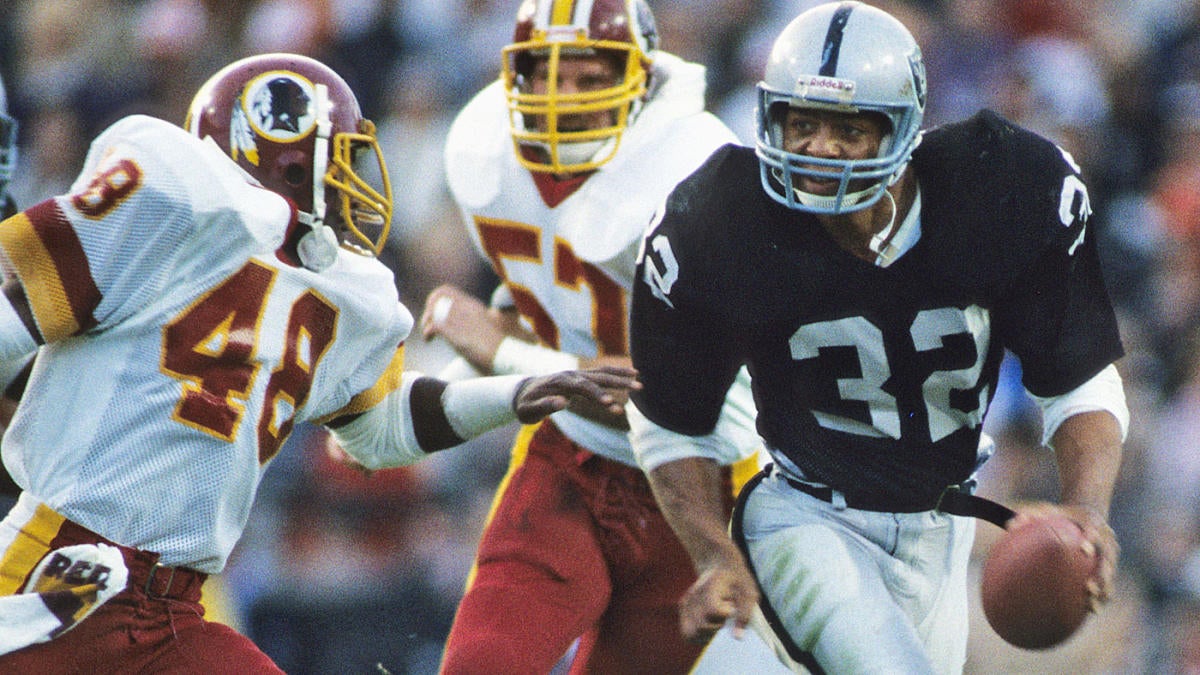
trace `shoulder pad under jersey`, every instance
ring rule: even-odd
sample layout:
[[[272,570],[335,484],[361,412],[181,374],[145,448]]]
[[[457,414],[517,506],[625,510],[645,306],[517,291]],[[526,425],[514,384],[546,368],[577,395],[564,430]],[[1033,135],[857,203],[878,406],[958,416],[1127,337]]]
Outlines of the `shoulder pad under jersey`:
[[[957,221],[956,229],[980,243],[992,241],[1001,246],[1028,246],[1039,251],[1047,247],[1069,249],[1081,238],[1091,209],[1079,167],[1067,152],[1047,139],[986,110],[962,122],[930,130],[912,158],[922,189],[924,222],[941,218]]]

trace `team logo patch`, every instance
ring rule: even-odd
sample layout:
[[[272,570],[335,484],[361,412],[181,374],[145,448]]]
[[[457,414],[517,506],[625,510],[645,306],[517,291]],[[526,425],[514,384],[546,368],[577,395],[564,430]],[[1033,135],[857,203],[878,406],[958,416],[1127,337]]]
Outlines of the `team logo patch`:
[[[925,66],[920,51],[914,50],[908,58],[913,77],[914,92],[921,110],[925,109],[927,91],[926,74]]]
[[[234,106],[231,122],[231,143],[230,154],[236,159],[243,154],[254,166],[259,164],[256,136],[261,136],[276,142],[285,143],[295,141],[307,136],[315,129],[316,119],[314,86],[310,81],[294,73],[281,71],[274,71],[260,75],[248,83],[243,90],[239,104]]]

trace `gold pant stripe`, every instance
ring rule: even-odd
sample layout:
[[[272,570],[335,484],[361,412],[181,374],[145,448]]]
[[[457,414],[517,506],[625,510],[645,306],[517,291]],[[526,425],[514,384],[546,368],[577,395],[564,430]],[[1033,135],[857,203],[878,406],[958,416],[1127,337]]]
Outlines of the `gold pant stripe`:
[[[26,578],[50,549],[52,541],[56,537],[65,518],[43,504],[39,504],[33,517],[22,526],[15,539],[3,553],[0,563],[0,595],[12,595],[19,591]]]

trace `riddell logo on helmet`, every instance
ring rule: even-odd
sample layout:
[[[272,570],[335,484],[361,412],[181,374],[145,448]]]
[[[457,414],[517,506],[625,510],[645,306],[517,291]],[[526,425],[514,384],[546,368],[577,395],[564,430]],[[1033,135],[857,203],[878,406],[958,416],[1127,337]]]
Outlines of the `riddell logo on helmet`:
[[[807,98],[819,98],[833,99],[846,102],[852,101],[856,86],[854,81],[844,79],[820,76],[809,76],[801,78],[797,83],[796,91],[799,96]]]
[[[807,79],[807,81],[801,80],[799,84],[802,87],[810,89],[824,89],[828,90],[852,92],[855,88],[854,81],[836,78],[817,76],[812,76]]]

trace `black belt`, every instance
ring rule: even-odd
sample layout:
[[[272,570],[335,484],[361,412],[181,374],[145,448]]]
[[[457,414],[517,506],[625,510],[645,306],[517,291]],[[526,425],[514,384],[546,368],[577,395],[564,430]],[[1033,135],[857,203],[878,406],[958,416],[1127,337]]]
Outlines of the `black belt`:
[[[897,505],[894,499],[874,498],[868,495],[844,495],[846,507],[859,510],[900,513],[908,513],[934,510],[952,515],[980,518],[1003,528],[1014,513],[1011,509],[991,500],[971,494],[968,487],[961,485],[953,485],[946,488],[934,503]],[[834,502],[834,491],[831,487],[808,484],[783,475],[789,485],[809,495],[830,503]]]

